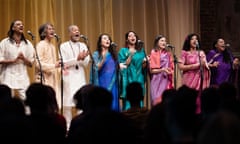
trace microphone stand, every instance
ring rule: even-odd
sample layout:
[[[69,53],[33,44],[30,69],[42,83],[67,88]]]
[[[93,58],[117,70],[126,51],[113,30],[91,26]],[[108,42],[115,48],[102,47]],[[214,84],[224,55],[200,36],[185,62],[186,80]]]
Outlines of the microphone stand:
[[[92,82],[91,80],[92,84],[94,84],[94,76],[93,78],[94,74],[94,68],[93,68],[95,63],[91,52],[90,47],[89,49],[88,39],[83,37],[80,38],[83,38],[84,42],[86,45],[89,52],[90,57],[92,61],[91,71],[92,75]]]
[[[118,94],[118,98],[120,98],[120,79],[119,81],[120,77],[120,71],[119,73],[120,67],[119,63],[118,58],[115,63],[116,65],[116,78],[117,84]],[[112,45],[114,46],[110,46],[113,47],[113,50],[116,55],[117,53],[116,48],[117,50],[117,45]]]
[[[196,49],[197,47],[199,60],[200,66],[200,94],[201,94],[203,87],[203,68],[201,60],[200,52],[200,48],[198,44],[197,43]]]
[[[41,63],[40,61],[36,47],[36,43],[35,36],[33,35],[31,35],[34,47],[36,54],[36,58],[39,65],[40,77],[40,83],[43,84],[44,76],[43,75]]]
[[[64,65],[61,51],[60,46],[61,43],[60,38],[56,37],[57,42],[58,46],[57,44],[58,47],[60,59],[60,64],[61,70],[60,70],[61,84],[61,89],[60,87],[61,93],[61,114],[63,114],[63,73]]]
[[[176,88],[177,74],[177,70],[176,72],[177,68],[176,69],[178,61],[176,54],[175,53],[175,48],[173,48],[173,52],[174,64],[174,87],[176,90],[177,86]]]
[[[140,46],[143,48],[144,54],[146,61],[146,72],[144,72],[144,79],[146,83],[146,106],[148,109],[148,81],[147,76],[149,68],[149,63],[146,53],[144,46],[144,45],[143,41],[142,44]]]

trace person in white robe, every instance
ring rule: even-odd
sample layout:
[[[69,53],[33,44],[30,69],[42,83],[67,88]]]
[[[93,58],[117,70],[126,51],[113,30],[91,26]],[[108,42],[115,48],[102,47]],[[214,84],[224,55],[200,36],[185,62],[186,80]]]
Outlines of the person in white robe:
[[[4,38],[0,43],[0,83],[9,86],[12,90],[12,96],[19,96],[21,100],[25,100],[26,97],[25,92],[30,83],[30,80],[27,67],[31,68],[34,62],[35,51],[33,46],[31,42],[25,38],[24,33],[23,35],[24,30],[24,26],[22,21],[20,20],[16,20],[11,23],[10,28],[8,32],[8,37]]]
[[[88,66],[90,59],[88,48],[86,44],[82,42],[79,41],[81,37],[79,29],[77,25],[70,25],[68,28],[70,40],[63,42],[60,46],[61,53],[63,62],[64,63],[63,78],[63,114],[65,117],[67,121],[67,128],[69,128],[72,119],[76,113],[75,104],[73,98],[74,94],[84,85],[86,84],[86,80],[85,69]]]

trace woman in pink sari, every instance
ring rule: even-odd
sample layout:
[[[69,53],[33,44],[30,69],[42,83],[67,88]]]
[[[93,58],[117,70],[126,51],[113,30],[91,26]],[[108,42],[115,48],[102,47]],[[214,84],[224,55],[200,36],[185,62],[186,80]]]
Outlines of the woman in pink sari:
[[[173,71],[174,65],[173,60],[172,53],[167,50],[166,47],[166,39],[164,36],[160,35],[158,35],[155,40],[154,43],[154,48],[151,50],[149,63],[150,65],[150,70],[151,76],[150,83],[151,103],[153,106],[161,102],[162,98],[162,94],[164,90],[168,89],[173,88]]]
[[[209,87],[210,81],[210,73],[208,65],[206,60],[206,56],[204,52],[205,51],[200,50],[200,46],[199,37],[198,35],[193,33],[188,35],[184,42],[179,61],[179,68],[182,72],[182,84],[195,89],[199,91],[199,95],[197,99],[197,112],[200,112],[200,107],[199,109],[200,103],[199,97],[201,94],[201,92],[204,88]]]

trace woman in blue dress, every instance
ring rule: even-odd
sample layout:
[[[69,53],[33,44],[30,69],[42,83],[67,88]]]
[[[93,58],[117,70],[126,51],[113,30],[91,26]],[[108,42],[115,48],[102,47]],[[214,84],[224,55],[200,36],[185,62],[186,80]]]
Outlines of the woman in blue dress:
[[[113,97],[112,102],[112,110],[117,111],[119,111],[119,104],[118,85],[118,70],[117,53],[114,47],[116,47],[110,43],[112,43],[112,39],[111,38],[108,34],[104,33],[99,36],[97,44],[97,48],[95,52],[94,52],[92,56],[93,58],[93,62],[90,75],[90,83],[94,84],[95,85],[103,87],[107,89],[111,92],[112,92]]]

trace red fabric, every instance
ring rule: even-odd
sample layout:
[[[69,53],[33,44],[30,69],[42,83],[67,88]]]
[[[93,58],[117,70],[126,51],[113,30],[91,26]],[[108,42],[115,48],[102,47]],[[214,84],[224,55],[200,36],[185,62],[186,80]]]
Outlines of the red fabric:
[[[160,51],[156,50],[152,50],[150,56],[150,66],[151,70],[153,68],[160,68]]]

